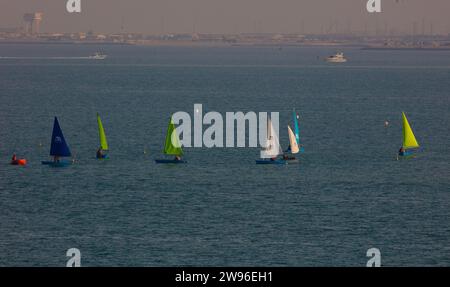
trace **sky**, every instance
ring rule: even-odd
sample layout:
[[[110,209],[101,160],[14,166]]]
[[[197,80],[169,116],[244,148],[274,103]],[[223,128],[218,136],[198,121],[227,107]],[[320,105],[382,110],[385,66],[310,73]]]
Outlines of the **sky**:
[[[450,33],[450,0],[381,0],[383,12],[371,14],[366,11],[367,0],[81,0],[82,14],[69,14],[66,10],[66,0],[0,0],[0,28],[23,27],[22,15],[27,12],[44,12],[44,18],[40,32],[86,32],[90,30],[99,33],[130,32],[149,34],[188,33],[252,33],[256,32],[279,33],[318,33],[367,31],[371,33],[402,33],[411,34],[413,30],[417,32],[446,34]]]

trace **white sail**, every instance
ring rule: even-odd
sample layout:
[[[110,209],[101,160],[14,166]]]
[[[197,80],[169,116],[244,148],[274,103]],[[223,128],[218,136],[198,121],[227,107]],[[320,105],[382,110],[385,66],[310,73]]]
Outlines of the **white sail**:
[[[289,139],[291,152],[292,154],[296,154],[299,153],[299,149],[296,138],[290,126],[288,126]]]
[[[273,126],[270,117],[268,120],[267,134],[266,147],[262,149],[261,154],[261,158],[272,158],[276,157],[281,154],[282,154],[282,149],[279,142],[278,136]]]

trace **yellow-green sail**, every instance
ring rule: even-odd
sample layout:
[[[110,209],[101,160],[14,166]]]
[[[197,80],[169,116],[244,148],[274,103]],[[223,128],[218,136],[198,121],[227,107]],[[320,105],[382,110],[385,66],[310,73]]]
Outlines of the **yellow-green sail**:
[[[174,124],[172,119],[171,117],[167,131],[165,143],[164,152],[167,155],[171,155],[182,156],[183,152],[181,146],[177,132]]]
[[[406,149],[415,148],[419,147],[419,144],[416,139],[409,123],[404,113],[405,112],[402,112],[403,126],[403,148]]]
[[[97,117],[98,127],[100,142],[101,149],[107,151],[105,150],[109,150],[109,149],[105,133],[104,128],[102,122],[98,113],[97,112]]]

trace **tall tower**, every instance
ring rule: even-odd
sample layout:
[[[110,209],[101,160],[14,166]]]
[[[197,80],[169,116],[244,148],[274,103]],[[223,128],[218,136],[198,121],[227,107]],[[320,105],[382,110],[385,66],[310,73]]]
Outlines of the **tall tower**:
[[[23,20],[25,24],[24,31],[27,34],[31,34],[32,32],[33,23],[34,15],[33,13],[27,13],[23,15]]]
[[[43,17],[43,13],[39,12],[35,12],[37,13],[34,13],[33,22],[33,34],[40,34],[40,27]]]
[[[24,14],[23,19],[25,23],[25,33],[28,34],[39,34],[40,32],[40,25],[42,21],[43,17],[43,13],[39,12],[34,12],[36,13],[28,13]]]

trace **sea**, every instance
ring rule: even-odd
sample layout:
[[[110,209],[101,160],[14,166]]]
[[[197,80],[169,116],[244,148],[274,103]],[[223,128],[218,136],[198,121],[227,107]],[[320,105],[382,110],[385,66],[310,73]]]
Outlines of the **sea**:
[[[81,266],[364,266],[373,257],[366,252],[373,247],[380,250],[381,266],[450,266],[450,51],[410,50],[366,50],[358,47],[228,46],[155,46],[110,45],[0,44],[0,266],[67,266],[67,249],[76,248],[81,252]],[[289,165],[256,165],[260,148],[184,148],[186,165],[157,165],[154,160],[161,158],[169,119],[174,112],[183,111],[193,116],[195,104],[202,104],[204,113],[214,111],[224,115],[228,112],[280,112],[280,143],[285,149],[288,144],[287,124],[292,126],[292,110],[299,113],[301,143],[306,151],[298,156],[300,163]],[[49,159],[50,140],[55,115],[77,163],[65,168],[42,166],[40,161]],[[406,115],[421,146],[413,159],[397,160],[397,153],[402,143],[402,111]],[[110,147],[109,160],[95,160],[95,153],[99,146],[96,113],[101,115]],[[324,57],[343,51],[349,62],[340,64],[326,63]],[[29,161],[26,167],[8,165],[13,152]],[[93,60],[86,57],[99,51],[109,56],[104,60]]]

